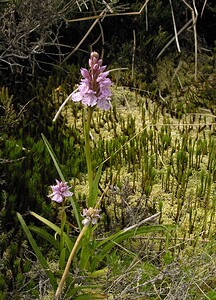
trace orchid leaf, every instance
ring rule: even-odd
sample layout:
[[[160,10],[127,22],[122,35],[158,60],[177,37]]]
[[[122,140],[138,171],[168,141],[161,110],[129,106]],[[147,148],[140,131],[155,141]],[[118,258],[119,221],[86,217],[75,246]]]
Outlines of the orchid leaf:
[[[56,225],[48,220],[37,214],[31,211],[30,212],[31,216],[32,215],[39,220],[56,232],[57,234],[61,235],[61,228]],[[70,253],[73,247],[73,244],[68,235],[64,232],[63,233],[64,237],[66,245],[67,245],[67,246]]]
[[[75,300],[87,300],[92,299],[90,300],[97,299],[107,299],[107,295],[103,294],[96,294],[91,293],[87,294],[81,295],[75,298]]]
[[[61,251],[59,261],[60,269],[63,270],[64,270],[65,266],[65,262],[66,252],[66,248],[65,248],[61,249]]]
[[[66,180],[61,170],[59,161],[58,160],[50,144],[46,138],[42,133],[41,136],[42,134],[42,138],[45,144],[52,159],[58,173],[62,181],[66,181]]]
[[[88,201],[89,207],[94,207],[96,203],[98,196],[98,189],[99,181],[101,177],[101,175],[103,164],[101,164],[98,169],[97,171],[92,185],[91,188]]]
[[[50,282],[54,290],[56,290],[57,286],[56,280],[52,272],[51,271],[49,266],[41,251],[33,237],[21,214],[17,213],[17,216],[26,235],[37,257],[40,263],[50,280]]]
[[[152,226],[148,225],[144,225],[146,226],[136,227],[132,226],[128,228],[122,230],[106,238],[98,243],[95,248],[98,252],[97,256],[95,256],[95,258],[92,263],[92,270],[96,270],[95,269],[97,265],[112,249],[114,247],[118,244],[125,240],[129,239],[129,238],[138,236],[154,232],[165,231],[175,230],[176,228],[175,226],[169,225],[166,226],[162,225],[154,225]]]
[[[80,257],[79,265],[81,269],[86,269],[86,267],[88,263],[90,257],[92,253],[91,252],[91,244],[89,242],[90,239],[92,234],[92,229],[89,225],[84,236],[81,243],[80,244],[81,248]]]
[[[74,299],[77,300],[87,300],[92,299],[90,300],[97,299],[107,299],[107,295],[105,294],[97,294],[89,293],[87,294],[80,295]]]
[[[46,231],[36,226],[29,226],[27,227],[31,230],[30,231],[36,232],[35,233],[40,236],[51,244],[55,247],[55,249],[59,250],[59,242],[53,237],[54,236],[50,234]]]
[[[92,289],[93,290],[100,289],[104,286],[100,285],[81,285],[79,286],[74,287],[67,293],[66,297],[68,298],[75,295],[76,293],[80,291]],[[94,299],[96,298],[91,298],[92,294],[89,298],[86,299]],[[86,294],[83,295],[86,296]],[[81,296],[83,296],[82,294]],[[76,297],[75,299],[77,299]],[[97,297],[96,299],[98,299]]]

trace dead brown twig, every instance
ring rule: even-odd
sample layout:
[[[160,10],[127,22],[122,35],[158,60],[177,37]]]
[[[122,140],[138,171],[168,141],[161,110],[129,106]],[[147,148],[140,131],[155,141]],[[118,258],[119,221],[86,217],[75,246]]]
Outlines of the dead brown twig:
[[[79,18],[75,19],[69,19],[65,20],[69,23],[72,22],[77,22],[89,20],[99,19],[103,19],[105,17],[111,17],[133,15],[139,15],[143,13],[143,11],[147,5],[150,0],[146,0],[139,11],[133,12],[135,11],[127,12],[115,13],[115,12],[108,14],[106,13],[104,16],[103,14],[90,16],[88,17]],[[103,11],[106,12],[106,9]]]

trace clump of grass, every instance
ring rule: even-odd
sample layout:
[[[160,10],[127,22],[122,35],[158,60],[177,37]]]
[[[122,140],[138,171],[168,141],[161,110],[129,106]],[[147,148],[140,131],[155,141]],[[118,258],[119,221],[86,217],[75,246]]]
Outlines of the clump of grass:
[[[114,278],[108,275],[108,280],[110,284],[107,289],[109,293],[114,295],[113,299],[163,299],[215,299],[216,294],[215,287],[215,275],[216,267],[214,262],[215,260],[214,245],[210,243],[196,248],[195,253],[193,247],[191,247],[191,242],[184,243],[185,250],[180,252],[176,246],[176,250],[180,254],[173,256],[171,246],[159,253],[152,252],[152,244],[157,242],[153,238],[143,241],[139,241],[139,251],[134,249],[132,253],[137,256],[133,257],[130,254],[118,256],[114,253],[110,260],[110,266],[119,271],[113,274]],[[122,250],[125,251],[129,252],[129,248]],[[181,242],[178,246],[181,247]],[[138,246],[136,243],[136,249]]]

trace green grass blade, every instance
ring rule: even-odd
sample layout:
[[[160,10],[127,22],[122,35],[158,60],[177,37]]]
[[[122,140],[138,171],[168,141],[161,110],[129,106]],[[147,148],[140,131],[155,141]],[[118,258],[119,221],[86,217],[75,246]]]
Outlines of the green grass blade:
[[[112,249],[114,247],[118,244],[125,240],[129,239],[129,238],[149,233],[163,231],[167,231],[174,230],[177,228],[174,226],[170,225],[166,226],[160,225],[154,225],[152,226],[146,225],[138,228],[132,226],[131,229],[129,228],[124,229],[117,233],[112,235],[104,240],[98,243],[96,247],[98,251],[98,253],[92,263],[92,269],[93,271],[96,267],[99,261],[101,261]]]
[[[88,290],[90,289],[94,290],[103,288],[103,286],[101,285],[82,285],[74,287],[67,293],[66,297],[68,298],[75,295],[78,292],[84,290]],[[91,299],[93,298],[88,298]]]
[[[82,240],[80,244],[81,249],[79,261],[79,267],[82,269],[86,269],[87,264],[89,259],[92,254],[90,247],[90,243],[89,242],[92,236],[92,230],[91,226],[88,226],[88,227],[85,234],[82,239]]]
[[[41,136],[42,134],[42,138],[45,144],[52,159],[58,173],[62,181],[66,181],[66,180],[61,170],[59,161],[58,160],[50,144],[46,138],[42,133]]]
[[[96,203],[96,201],[98,197],[98,186],[101,175],[103,164],[101,164],[98,169],[93,182],[90,192],[88,202],[89,207],[94,207]]]
[[[132,229],[122,233],[122,234],[114,239],[115,242],[117,243],[121,243],[121,242],[130,238],[133,237],[149,233],[164,231],[169,231],[168,227],[169,228],[173,230],[174,230],[175,227],[173,226],[155,225],[151,226],[150,225],[146,225],[141,227]]]
[[[66,180],[60,167],[60,164],[50,144],[46,138],[42,133],[42,138],[45,144],[52,159],[58,173],[62,181],[66,182],[68,180]],[[74,203],[73,197],[68,197],[72,205],[74,213],[78,226],[80,230],[80,232],[82,228],[80,220],[80,213],[77,207],[75,201]]]
[[[77,296],[75,299],[76,300],[88,300],[92,299],[90,300],[97,299],[107,299],[107,295],[103,294],[96,294],[88,293],[90,294],[85,294]]]
[[[54,290],[56,290],[57,286],[57,283],[55,278],[49,267],[49,266],[46,260],[37,244],[32,235],[23,218],[21,215],[22,214],[17,213],[17,216],[26,235],[37,257],[40,263],[50,280],[50,282]]]
[[[30,212],[31,216],[32,215],[39,220],[49,227],[53,230],[60,235],[61,235],[61,228],[56,225],[48,220],[37,214],[31,211]],[[68,235],[64,232],[63,235],[69,251],[71,252],[72,248],[73,248],[73,244]]]
[[[65,259],[66,261],[66,248],[62,248],[61,251],[59,261],[60,269],[63,270],[64,270],[66,262]]]

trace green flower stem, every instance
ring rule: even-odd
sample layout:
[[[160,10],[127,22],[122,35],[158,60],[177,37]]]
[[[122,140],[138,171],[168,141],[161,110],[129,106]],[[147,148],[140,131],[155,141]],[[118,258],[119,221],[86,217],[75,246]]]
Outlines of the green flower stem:
[[[84,119],[84,127],[85,145],[85,151],[87,166],[88,173],[89,191],[91,191],[93,182],[93,176],[92,161],[91,157],[90,140],[89,138],[90,134],[90,126],[94,107],[88,107],[87,114],[87,118],[86,122]],[[88,208],[88,204],[87,202],[87,206]]]
[[[62,250],[64,246],[64,238],[63,234],[66,221],[66,215],[64,205],[64,201],[62,202],[61,213],[60,211],[61,215],[61,228],[60,243],[60,250]]]
[[[59,283],[58,287],[56,291],[55,298],[55,300],[58,300],[61,294],[63,286],[68,275],[71,263],[76,253],[76,251],[82,238],[84,235],[88,227],[88,225],[85,225],[82,229],[76,241],[68,259],[66,266],[61,279]]]
[[[64,230],[66,222],[66,214],[64,205],[64,201],[62,202],[61,213],[60,211],[61,215],[61,226],[60,243],[60,256],[59,260],[60,268],[63,269],[64,269],[65,265],[65,258],[64,249],[65,245]]]

